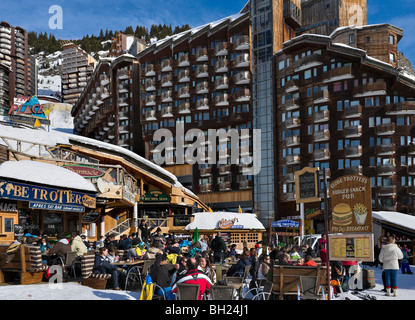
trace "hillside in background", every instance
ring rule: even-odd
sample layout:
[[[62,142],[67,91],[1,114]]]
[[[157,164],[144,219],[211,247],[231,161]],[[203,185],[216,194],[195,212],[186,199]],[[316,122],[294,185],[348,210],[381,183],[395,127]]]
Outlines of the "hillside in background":
[[[175,26],[173,29],[171,25],[152,25],[149,30],[148,28],[141,26],[136,26],[135,31],[132,26],[128,26],[124,31],[120,30],[125,34],[134,35],[139,38],[143,38],[148,44],[152,38],[161,39],[190,29],[190,25]],[[33,32],[28,32],[28,44],[31,49],[30,54],[36,55],[42,52],[47,55],[61,50],[61,39],[56,39],[54,35],[45,33],[39,33]],[[78,45],[84,50],[90,54],[108,50],[110,48],[111,42],[110,41],[118,31],[106,30],[104,32],[101,28],[99,36],[91,35],[92,36],[87,35],[80,39],[69,40]]]

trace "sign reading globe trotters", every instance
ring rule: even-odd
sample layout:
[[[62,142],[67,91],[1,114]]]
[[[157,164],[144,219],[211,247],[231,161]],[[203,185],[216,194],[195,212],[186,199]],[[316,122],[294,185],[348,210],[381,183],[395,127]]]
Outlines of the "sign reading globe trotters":
[[[373,252],[373,248],[371,186],[370,179],[364,176],[358,175],[347,175],[339,178],[330,183],[329,190],[329,197],[331,198],[332,212],[330,223],[330,232],[329,236],[330,252],[329,260],[343,260],[373,261],[374,257]]]
[[[330,233],[372,233],[372,210],[371,187],[370,179],[364,176],[358,175],[347,175],[339,178],[330,183],[329,188],[329,197],[331,198],[332,210],[332,218],[330,222]]]

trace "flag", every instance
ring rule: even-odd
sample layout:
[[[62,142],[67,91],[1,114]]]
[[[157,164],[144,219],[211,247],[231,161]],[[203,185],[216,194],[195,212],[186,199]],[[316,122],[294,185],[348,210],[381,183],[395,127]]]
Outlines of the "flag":
[[[152,300],[154,288],[154,284],[150,275],[149,274],[146,278],[144,283],[142,289],[140,296],[140,300]]]
[[[199,236],[199,232],[197,227],[196,227],[193,234],[193,242],[196,243],[198,242]]]
[[[239,206],[238,213],[243,213],[243,212],[240,205]]]

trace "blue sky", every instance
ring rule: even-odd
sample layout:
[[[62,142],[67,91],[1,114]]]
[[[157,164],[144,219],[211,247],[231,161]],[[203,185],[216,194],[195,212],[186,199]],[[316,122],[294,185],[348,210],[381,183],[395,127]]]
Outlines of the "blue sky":
[[[124,30],[126,26],[144,25],[148,27],[152,24],[171,24],[172,26],[186,24],[195,27],[237,13],[246,4],[247,0],[117,0],[113,1],[103,0],[18,0],[0,0],[0,21],[6,21],[15,26],[20,26],[29,31],[46,31],[61,39],[75,39],[87,34],[99,34],[100,29]],[[394,0],[392,5],[390,0],[368,0],[368,24],[383,23],[390,23],[404,29],[404,37],[398,48],[415,64],[415,0]],[[49,29],[49,20],[53,14],[49,14],[49,8],[53,5],[61,5],[63,12],[63,30]]]

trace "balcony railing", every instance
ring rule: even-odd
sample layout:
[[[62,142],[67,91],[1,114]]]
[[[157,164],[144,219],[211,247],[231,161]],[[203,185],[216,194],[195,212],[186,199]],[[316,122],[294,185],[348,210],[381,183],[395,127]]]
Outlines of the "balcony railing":
[[[209,99],[207,98],[204,98],[197,100],[196,105],[196,110],[205,110],[209,109]]]
[[[224,106],[229,104],[228,98],[228,94],[226,93],[222,94],[220,94],[215,97],[215,105],[218,106]]]
[[[161,62],[161,71],[164,72],[170,71],[172,70],[171,61],[170,59],[166,59]]]
[[[362,126],[360,125],[355,126],[347,127],[344,129],[345,133],[345,137],[347,138],[360,137],[362,134]]]
[[[223,55],[227,55],[228,53],[228,43],[226,42],[220,42],[215,45],[215,55],[219,56]]]
[[[190,80],[190,71],[186,69],[187,70],[181,70],[178,75],[179,82],[189,82]]]
[[[250,57],[248,53],[242,53],[238,55],[233,59],[233,63],[234,67],[238,68],[245,67],[249,67],[250,63]]]
[[[215,72],[218,73],[227,72],[228,70],[228,60],[226,59],[221,59],[217,61],[216,60],[215,67]]]
[[[188,54],[183,54],[178,57],[178,66],[181,67],[188,66],[190,65],[189,58]]]
[[[222,89],[227,89],[229,81],[227,76],[225,75],[215,80],[215,89],[219,90]]]
[[[353,166],[345,168],[344,169],[343,171],[344,175],[362,175],[363,171],[363,169],[361,165],[357,166]]]
[[[385,113],[388,115],[411,115],[415,114],[415,101],[406,101],[404,102],[396,103],[388,105],[385,106]]]
[[[209,83],[206,81],[205,81],[198,83],[196,86],[196,92],[197,94],[201,94],[208,93],[209,91]]]
[[[180,98],[186,98],[190,96],[190,88],[187,84],[186,86],[180,87],[178,91],[179,97]]]
[[[148,76],[155,76],[155,69],[153,64],[148,64],[147,66],[146,64],[145,71],[145,75]]]
[[[376,149],[376,155],[381,156],[389,156],[395,154],[396,148],[396,147],[394,143],[389,143],[391,144],[383,144],[376,146],[375,151]]]
[[[354,157],[358,157],[362,156],[362,146],[360,145],[356,145],[358,146],[350,146],[345,148],[345,157],[348,158]]]
[[[200,78],[204,77],[208,77],[209,75],[209,66],[206,64],[202,65],[199,65],[197,66],[195,71],[196,75],[196,77]]]
[[[329,149],[319,149],[314,151],[314,159],[315,161],[319,161],[326,160],[330,158],[330,153]]]
[[[251,95],[250,89],[246,88],[245,89],[241,89],[235,92],[234,97],[236,102],[250,101]]]
[[[212,168],[210,167],[205,167],[207,168],[202,168],[199,170],[200,174],[200,176],[204,177],[205,176],[210,176],[212,173]]]
[[[331,82],[344,80],[354,78],[353,75],[352,70],[353,70],[351,65],[347,65],[349,66],[345,66],[338,68],[332,69],[327,72],[324,78],[324,82]]]
[[[188,102],[183,103],[179,104],[179,114],[186,114],[191,112],[190,107],[190,103]]]
[[[396,172],[396,165],[394,164],[386,164],[382,165],[378,165],[377,168],[377,174],[380,176],[390,176],[395,174]]]
[[[207,48],[200,48],[196,50],[196,55],[195,53],[196,59],[196,61],[200,62],[203,61],[208,61],[208,52]]]
[[[301,122],[299,117],[292,117],[287,119],[286,119],[285,123],[285,127],[288,129],[293,128],[300,126]]]
[[[344,109],[344,114],[345,118],[354,118],[361,117],[363,108],[361,105],[356,105],[358,106],[352,106]]]
[[[249,36],[247,35],[243,35],[236,38],[234,44],[234,49],[237,50],[245,50],[249,49],[250,44],[249,41]]]
[[[250,72],[248,71],[243,71],[241,72],[240,72],[234,76],[234,81],[236,85],[250,84]]]
[[[379,196],[394,196],[396,195],[397,187],[395,186],[383,186],[379,187],[376,187],[376,194]]]
[[[314,118],[314,123],[317,123],[329,121],[330,117],[330,112],[327,110],[322,110],[324,111],[319,111],[315,113],[314,112],[313,120]]]
[[[330,131],[328,129],[324,129],[326,130],[316,131],[313,136],[314,140],[314,142],[328,141],[330,138]]]
[[[285,159],[286,161],[286,165],[289,165],[296,164],[300,163],[300,159],[301,159],[300,155],[287,155]]]
[[[386,82],[382,81],[377,81],[373,83],[369,83],[362,85],[353,88],[353,95],[356,96],[360,96],[368,93],[369,92],[374,95],[379,94],[386,94],[387,87]]]
[[[293,99],[286,100],[284,106],[285,106],[285,110],[288,111],[292,110],[297,109],[300,107],[300,99],[298,98],[291,98]]]
[[[170,106],[168,107],[162,107],[161,109],[161,113],[162,117],[173,117],[172,111],[172,107]]]
[[[296,146],[300,144],[300,136],[289,136],[291,137],[287,137],[284,142],[285,142],[285,146],[288,147]]]
[[[395,133],[395,123],[388,123],[390,124],[385,124],[377,125],[375,129],[377,135],[391,135]]]
[[[287,82],[286,81],[285,87],[285,91],[288,93],[295,92],[293,91],[298,91],[300,87],[300,80],[298,79],[292,79]]]

